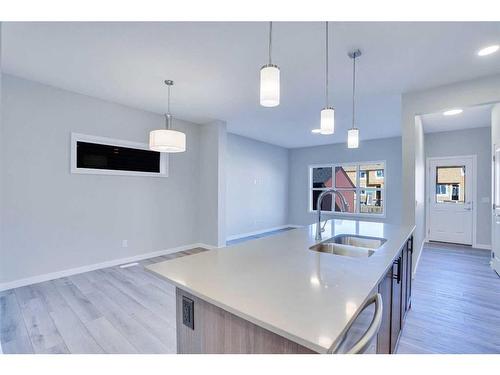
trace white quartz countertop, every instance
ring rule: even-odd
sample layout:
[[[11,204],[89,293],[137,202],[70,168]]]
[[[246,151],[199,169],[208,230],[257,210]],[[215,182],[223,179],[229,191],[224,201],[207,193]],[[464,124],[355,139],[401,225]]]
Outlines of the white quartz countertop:
[[[331,220],[326,223],[323,240],[339,234],[355,234],[388,239],[370,258],[356,258],[316,252],[308,249],[315,243],[315,224],[285,232],[272,236],[154,264],[146,268],[161,276],[180,288],[206,301],[264,328],[317,352],[325,353],[342,338],[343,334],[358,314],[360,309],[391,265],[398,252],[414,230],[413,226],[351,220]]]

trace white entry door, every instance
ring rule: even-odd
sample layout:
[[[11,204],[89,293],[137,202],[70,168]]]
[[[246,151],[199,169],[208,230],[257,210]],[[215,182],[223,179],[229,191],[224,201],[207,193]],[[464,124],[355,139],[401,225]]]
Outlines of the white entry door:
[[[427,199],[428,207],[428,240],[471,245],[473,241],[473,215],[475,204],[474,199],[475,195],[473,191],[474,165],[474,159],[471,155],[464,157],[442,158],[431,158],[428,162],[428,195]]]

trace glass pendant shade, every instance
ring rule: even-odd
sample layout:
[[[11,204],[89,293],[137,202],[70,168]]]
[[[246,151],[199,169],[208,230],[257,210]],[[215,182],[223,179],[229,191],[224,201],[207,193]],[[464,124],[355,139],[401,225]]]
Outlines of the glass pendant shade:
[[[320,129],[320,133],[323,135],[329,135],[334,134],[334,128],[335,124],[334,119],[334,109],[331,107],[326,107],[328,108],[324,108],[321,112]]]
[[[348,148],[358,148],[359,146],[359,129],[357,128],[352,128],[348,130],[348,138],[347,142]]]
[[[275,65],[269,64],[262,67],[260,71],[260,104],[265,107],[274,107],[279,105],[280,101],[280,69]]]
[[[173,153],[182,152],[186,151],[186,134],[179,131],[168,129],[161,129],[159,130],[154,130],[150,132],[149,143],[149,147],[152,151]]]

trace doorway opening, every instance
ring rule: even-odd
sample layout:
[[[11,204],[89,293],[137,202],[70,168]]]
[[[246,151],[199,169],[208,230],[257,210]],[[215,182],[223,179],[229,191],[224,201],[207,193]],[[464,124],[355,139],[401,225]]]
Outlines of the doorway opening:
[[[445,109],[439,112],[421,115],[424,136],[425,174],[425,240],[457,244],[483,249],[491,249],[492,170],[491,165],[492,125],[492,103],[470,107],[456,108],[453,112]]]

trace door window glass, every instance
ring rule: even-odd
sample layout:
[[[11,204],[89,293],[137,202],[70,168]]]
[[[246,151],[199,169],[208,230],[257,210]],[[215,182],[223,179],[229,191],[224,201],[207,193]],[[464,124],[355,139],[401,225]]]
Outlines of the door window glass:
[[[436,167],[436,180],[435,199],[436,203],[465,203],[465,166],[447,166],[445,167]]]

